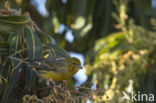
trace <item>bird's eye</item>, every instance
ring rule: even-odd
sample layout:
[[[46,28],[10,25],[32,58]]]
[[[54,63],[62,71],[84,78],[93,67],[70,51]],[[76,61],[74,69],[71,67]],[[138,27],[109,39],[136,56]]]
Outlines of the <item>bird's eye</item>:
[[[73,62],[73,65],[75,65],[77,64]]]

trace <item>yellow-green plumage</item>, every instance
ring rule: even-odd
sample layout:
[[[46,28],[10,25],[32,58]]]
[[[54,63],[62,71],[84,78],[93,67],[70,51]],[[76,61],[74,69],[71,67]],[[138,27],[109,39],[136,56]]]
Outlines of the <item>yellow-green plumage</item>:
[[[30,67],[34,68],[36,72],[39,76],[40,77],[46,79],[59,80],[57,81],[63,80],[67,80],[73,77],[73,76],[78,70],[82,68],[81,65],[81,64],[80,60],[74,57],[67,59],[63,58],[51,59],[47,59],[37,60],[30,62],[25,63]]]

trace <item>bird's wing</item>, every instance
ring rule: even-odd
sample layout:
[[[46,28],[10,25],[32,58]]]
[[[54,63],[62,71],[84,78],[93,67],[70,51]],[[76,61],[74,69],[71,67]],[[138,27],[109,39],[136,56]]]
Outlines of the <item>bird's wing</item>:
[[[66,67],[66,63],[64,58],[59,58],[55,59],[45,59],[32,61],[29,65],[34,68],[38,71],[47,71],[60,72],[64,72]]]

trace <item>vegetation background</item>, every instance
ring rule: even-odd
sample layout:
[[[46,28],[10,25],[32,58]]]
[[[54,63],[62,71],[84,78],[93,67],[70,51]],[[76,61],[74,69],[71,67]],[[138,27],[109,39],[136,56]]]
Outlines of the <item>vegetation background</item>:
[[[0,0],[0,79],[0,103],[76,103],[83,103],[87,102],[100,103],[127,103],[127,101],[121,99],[124,91],[129,94],[133,91],[137,93],[137,92],[149,94],[156,94],[156,18],[156,0],[36,0],[37,1],[46,1],[46,14],[41,14],[37,4],[33,3],[35,0],[10,0],[6,4],[6,0]],[[32,69],[23,66],[21,62],[13,60],[9,60],[8,56],[13,56],[27,60],[30,59],[53,58],[53,49],[55,52],[57,57],[69,58],[68,50],[69,51],[80,53],[84,55],[85,59],[85,67],[88,78],[87,82],[75,89],[73,84],[70,80],[67,87],[63,82],[57,83],[51,87],[47,86],[45,81],[37,77]],[[72,32],[73,41],[70,41],[65,38],[69,31]],[[96,89],[91,87],[96,84]],[[62,31],[59,30],[63,27]]]

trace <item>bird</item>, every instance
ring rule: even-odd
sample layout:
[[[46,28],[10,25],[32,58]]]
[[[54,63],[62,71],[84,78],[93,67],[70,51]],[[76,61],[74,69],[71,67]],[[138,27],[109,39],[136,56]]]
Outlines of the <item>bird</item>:
[[[40,78],[47,79],[51,79],[55,81],[69,80],[69,79],[73,77],[74,74],[78,72],[79,69],[82,69],[81,63],[79,59],[75,57],[65,58],[57,58],[47,59],[43,59],[29,60],[25,61],[18,58],[13,57],[9,57],[15,60],[21,61],[25,64],[27,65],[25,66],[32,68]]]

